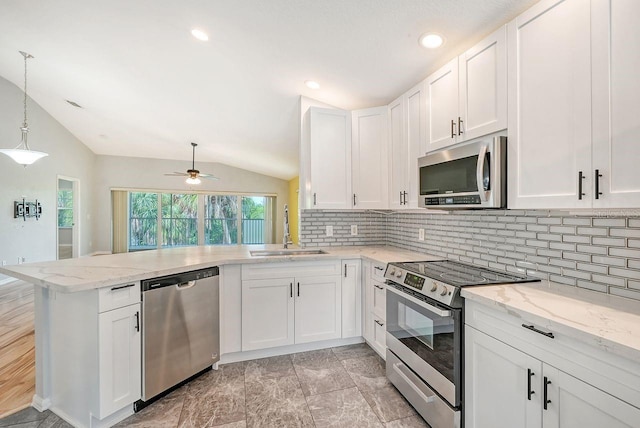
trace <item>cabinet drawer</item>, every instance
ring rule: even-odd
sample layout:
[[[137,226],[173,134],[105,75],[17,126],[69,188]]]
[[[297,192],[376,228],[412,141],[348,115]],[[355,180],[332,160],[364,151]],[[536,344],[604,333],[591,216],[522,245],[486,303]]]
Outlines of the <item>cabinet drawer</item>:
[[[384,320],[382,320],[374,314],[372,318],[373,318],[373,342],[372,344],[377,353],[384,358],[386,358],[386,326]]]
[[[375,280],[384,283],[385,280],[384,275],[386,268],[387,265],[385,263],[381,263],[373,262],[371,265],[371,277]]]
[[[141,297],[140,282],[133,282],[102,288],[98,290],[98,304],[100,313],[114,309],[138,303],[141,301]]]
[[[378,281],[372,281],[373,287],[373,311],[376,317],[384,321],[386,317],[386,288],[385,284]]]

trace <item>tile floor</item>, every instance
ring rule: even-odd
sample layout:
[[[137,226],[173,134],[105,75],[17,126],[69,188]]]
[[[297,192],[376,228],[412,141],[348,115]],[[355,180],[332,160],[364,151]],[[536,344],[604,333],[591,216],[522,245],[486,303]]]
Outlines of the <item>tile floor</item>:
[[[360,344],[229,364],[203,375],[117,425],[117,427],[190,428],[218,427],[233,428],[256,427],[427,427],[424,422],[385,377],[384,361],[366,344]],[[65,428],[70,426],[49,412],[39,413],[31,408],[0,421],[0,427],[27,428]]]

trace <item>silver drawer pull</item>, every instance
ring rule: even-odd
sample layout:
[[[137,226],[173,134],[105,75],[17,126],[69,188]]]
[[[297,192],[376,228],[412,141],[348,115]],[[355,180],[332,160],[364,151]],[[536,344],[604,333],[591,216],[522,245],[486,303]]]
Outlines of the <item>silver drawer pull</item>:
[[[384,290],[384,288],[376,284],[374,284],[374,287],[381,290]]]
[[[135,284],[129,284],[127,285],[126,285],[114,287],[111,288],[111,291],[114,291],[127,288],[134,287]]]
[[[374,320],[375,323],[382,327],[383,325],[384,327],[384,323],[383,323],[378,320]]]
[[[383,267],[375,266],[374,268],[377,270],[383,271],[384,269]]]

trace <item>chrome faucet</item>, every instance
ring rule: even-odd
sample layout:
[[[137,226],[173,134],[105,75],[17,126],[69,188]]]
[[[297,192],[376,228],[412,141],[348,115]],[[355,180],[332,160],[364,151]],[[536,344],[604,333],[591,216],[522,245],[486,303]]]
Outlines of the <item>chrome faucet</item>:
[[[290,232],[289,227],[289,217],[288,206],[286,203],[284,206],[284,226],[283,245],[283,249],[287,249],[289,244],[294,244],[291,240]]]

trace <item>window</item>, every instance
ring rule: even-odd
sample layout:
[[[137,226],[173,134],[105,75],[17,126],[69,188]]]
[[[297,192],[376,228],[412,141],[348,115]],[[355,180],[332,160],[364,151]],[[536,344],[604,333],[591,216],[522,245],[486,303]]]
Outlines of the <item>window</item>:
[[[242,244],[261,244],[265,243],[265,203],[267,198],[263,197],[242,197]]]
[[[62,228],[66,227],[68,228],[73,226],[73,189],[59,189],[57,199],[58,227]]]
[[[153,249],[157,247],[158,215],[158,194],[152,193],[130,192],[129,197],[129,250],[132,251],[146,249]]]
[[[258,244],[274,242],[275,218],[275,196],[250,196],[207,194],[191,194],[140,192],[129,192],[128,224],[129,234],[128,251],[134,251],[179,246]]]
[[[205,223],[204,227],[205,245],[226,245],[238,243],[238,230],[237,226],[238,222],[237,213],[238,209],[237,196],[219,195],[206,195],[205,200]]]
[[[198,211],[197,194],[162,194],[161,202],[162,212],[162,247],[198,245],[198,230],[197,225]]]

